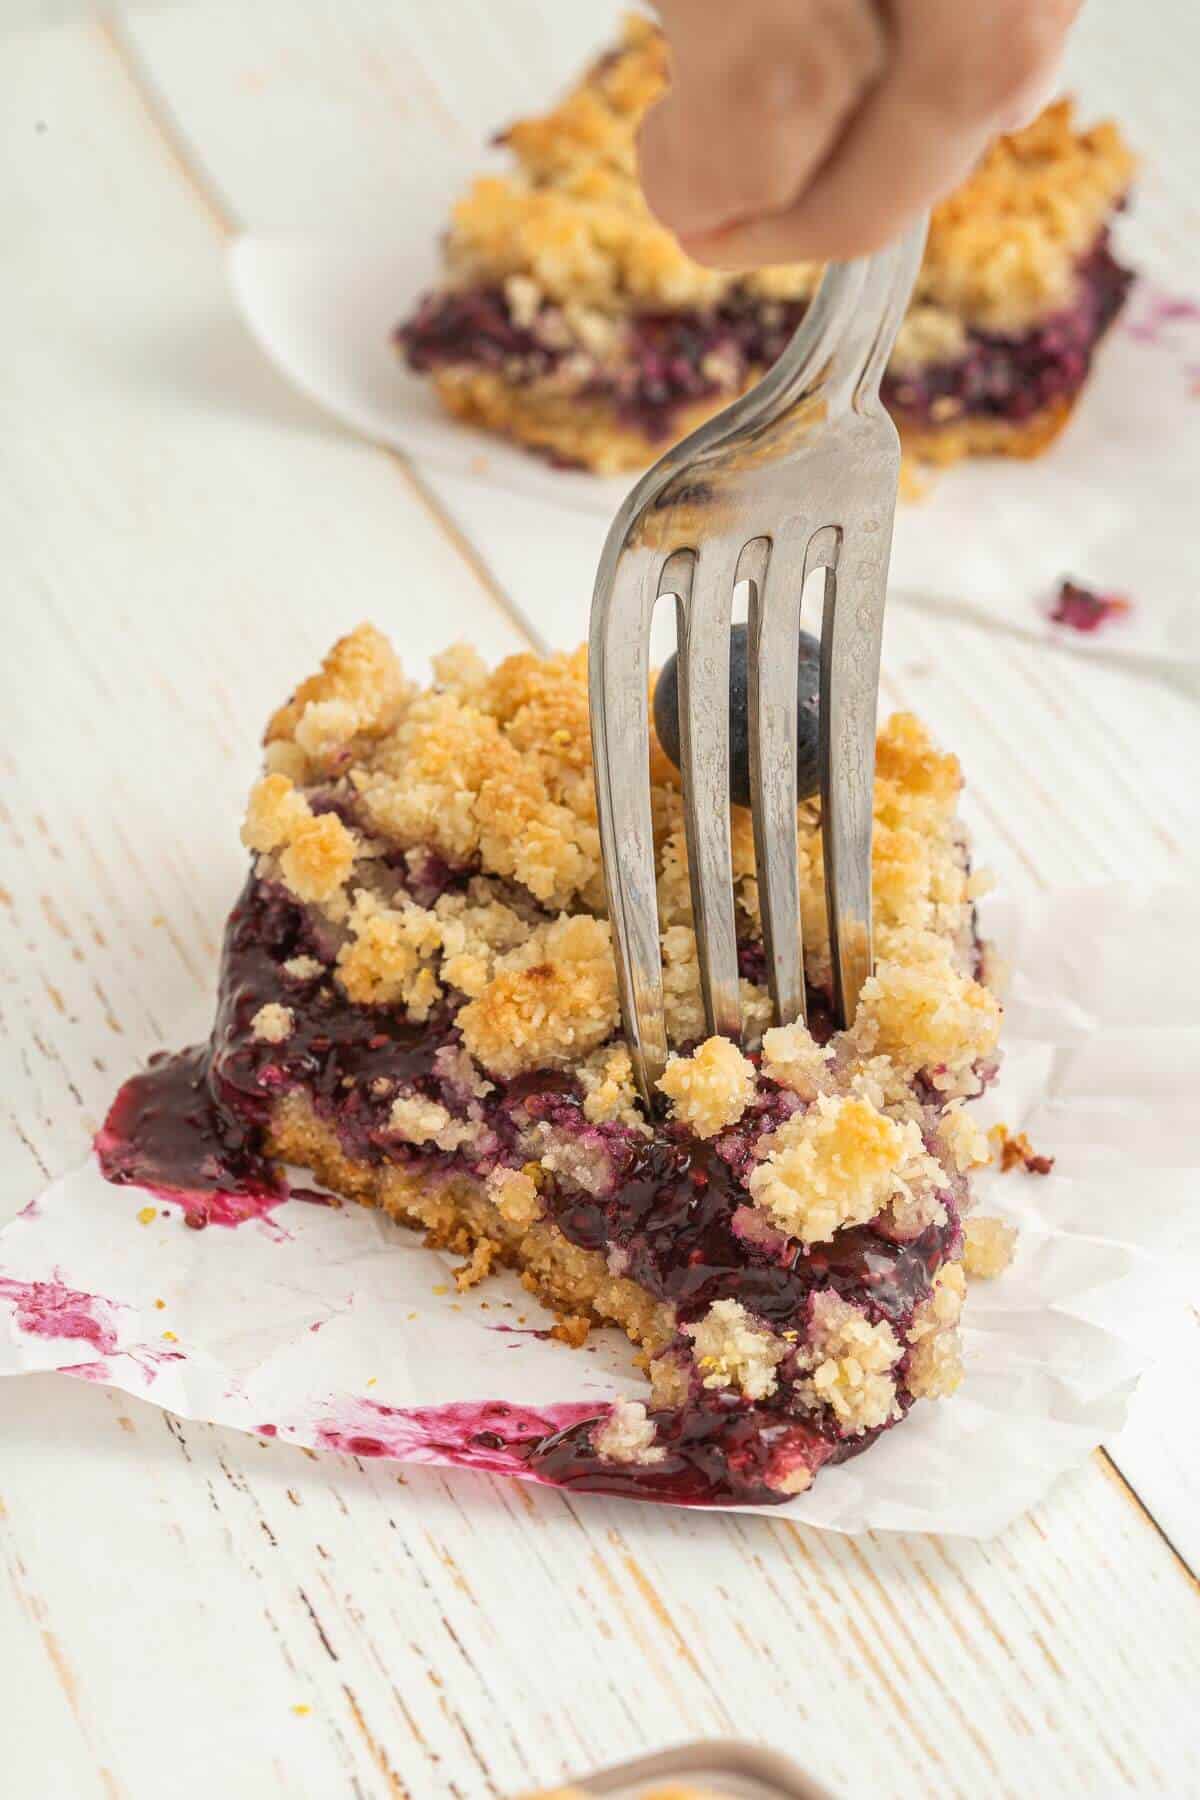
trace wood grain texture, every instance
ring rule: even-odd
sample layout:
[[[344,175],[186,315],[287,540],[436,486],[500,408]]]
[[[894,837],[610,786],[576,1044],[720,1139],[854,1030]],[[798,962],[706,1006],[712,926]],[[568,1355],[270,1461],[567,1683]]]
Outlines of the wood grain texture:
[[[778,1743],[846,1796],[1200,1794],[1193,1700],[1200,1668],[1200,1609],[1179,1549],[1193,1541],[1199,1448],[1173,1376],[1115,1449],[1157,1524],[1098,1457],[996,1543],[833,1539],[771,1521],[643,1511],[475,1478],[323,1458],[174,1419],[124,1396],[46,1376],[0,1386],[0,1653],[22,1678],[4,1727],[5,1791],[28,1796],[497,1796],[675,1738],[734,1733]],[[0,196],[15,271],[0,293],[9,357],[0,463],[0,537],[6,552],[3,778],[0,782],[0,1002],[6,1213],[78,1157],[118,1076],[151,1050],[204,1027],[217,935],[240,869],[235,824],[263,714],[349,622],[373,615],[419,660],[455,635],[496,656],[523,641],[506,593],[552,642],[580,636],[595,546],[591,521],[538,522],[529,503],[431,479],[432,506],[397,461],[347,439],[287,392],[242,337],[222,285],[223,207],[259,224],[345,203],[346,177],[383,184],[412,66],[411,9],[316,0],[140,13],[128,23],[139,56],[213,174],[219,207],[181,169],[132,79],[120,36],[79,24],[6,45],[0,61]],[[1197,736],[1194,700],[1179,684],[1019,643],[955,617],[896,609],[889,624],[887,700],[915,706],[963,756],[983,852],[1013,886],[1196,867],[1194,793],[1178,772]],[[490,7],[496,54],[520,55],[536,100],[554,71],[556,46],[532,0]]]

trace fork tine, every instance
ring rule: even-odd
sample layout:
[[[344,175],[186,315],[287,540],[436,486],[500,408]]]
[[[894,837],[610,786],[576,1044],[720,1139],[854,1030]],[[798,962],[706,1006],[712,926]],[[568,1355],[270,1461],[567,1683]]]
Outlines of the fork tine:
[[[615,530],[603,554],[597,577],[589,641],[589,688],[593,754],[604,877],[616,957],[621,1015],[636,1079],[648,1108],[667,1057],[649,772],[648,664],[650,619],[659,588],[655,577],[661,559],[621,545]]]
[[[840,549],[827,565],[821,648],[820,759],[825,887],[833,968],[835,1013],[842,1028],[852,1023],[861,989],[872,968],[871,869],[877,696],[886,583],[892,524],[890,506],[882,506],[845,524]],[[898,448],[892,482],[898,480]]]
[[[737,558],[719,538],[700,545],[698,558],[690,562],[685,593],[678,593],[679,717],[684,810],[694,924],[708,1032],[740,1040],[741,1021],[730,836],[729,754],[730,631]]]
[[[853,392],[857,413],[876,415],[871,453],[864,457],[858,489],[865,499],[842,517],[840,533],[827,549],[821,652],[821,725],[820,748],[825,888],[833,968],[835,1013],[843,1029],[853,1022],[862,986],[872,971],[872,844],[877,701],[886,589],[900,465],[899,439],[879,400],[879,383],[907,305],[923,250],[928,221],[924,215],[887,252],[872,260],[863,297],[875,324]]]
[[[775,1022],[782,1025],[807,1017],[800,920],[796,818],[797,802],[798,644],[805,568],[796,569],[792,546],[759,538],[745,547],[737,575],[751,582],[748,661],[751,804],[764,949]]]

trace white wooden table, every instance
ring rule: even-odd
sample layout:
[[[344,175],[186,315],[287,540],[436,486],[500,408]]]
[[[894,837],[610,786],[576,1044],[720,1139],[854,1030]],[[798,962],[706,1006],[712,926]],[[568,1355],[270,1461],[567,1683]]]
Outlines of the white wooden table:
[[[698,1734],[773,1741],[846,1796],[1199,1794],[1200,1317],[1179,1320],[1176,1359],[1142,1386],[1129,1428],[998,1541],[841,1540],[772,1520],[635,1509],[472,1476],[365,1465],[186,1423],[112,1392],[50,1376],[0,1386],[0,1792],[11,1798],[505,1795],[607,1759]],[[0,38],[3,405],[0,462],[4,698],[0,736],[0,1102],[7,1113],[0,1218],[80,1158],[119,1077],[204,1022],[219,932],[242,866],[235,827],[264,714],[347,625],[374,616],[418,661],[456,635],[497,656],[536,639],[580,638],[599,526],[566,519],[535,557],[531,503],[424,475],[332,428],[276,379],[244,337],[224,289],[221,254],[235,218],[276,227],[376,205],[389,180],[388,141],[419,71],[411,20],[438,31],[439,9],[357,0],[212,0],[102,21],[80,16]],[[1196,694],[1183,679],[1054,650],[962,620],[897,606],[889,624],[886,701],[918,709],[965,760],[973,821],[1010,886],[1198,870]],[[1119,0],[1095,0],[1078,48],[1097,105],[1153,92],[1137,128],[1179,172],[1181,231],[1198,158],[1192,115],[1197,36],[1184,0],[1145,7],[1132,36]],[[501,52],[527,31],[533,0],[493,0],[483,21]],[[538,99],[553,43],[528,40],[529,100]]]

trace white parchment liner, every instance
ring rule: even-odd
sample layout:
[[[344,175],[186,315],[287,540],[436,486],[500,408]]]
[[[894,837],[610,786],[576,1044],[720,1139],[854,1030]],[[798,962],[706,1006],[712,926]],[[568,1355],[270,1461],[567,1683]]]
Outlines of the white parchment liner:
[[[821,1473],[812,1492],[779,1509],[812,1525],[844,1531],[915,1529],[985,1536],[997,1532],[1122,1423],[1134,1381],[1164,1338],[1164,1324],[1200,1278],[1200,963],[1177,958],[1193,940],[1200,890],[1112,885],[1062,891],[1025,906],[994,899],[984,922],[1015,970],[1006,1003],[1005,1066],[980,1115],[1027,1131],[1036,1149],[1057,1159],[1051,1176],[985,1176],[979,1205],[1021,1225],[1017,1261],[998,1282],[972,1284],[966,1317],[967,1380],[952,1402],[924,1403],[858,1461]],[[184,1415],[255,1431],[267,1424],[292,1443],[328,1445],[328,1429],[370,1433],[375,1410],[498,1400],[535,1408],[643,1392],[623,1338],[604,1330],[581,1352],[527,1334],[551,1321],[509,1275],[457,1296],[443,1256],[420,1247],[414,1235],[357,1206],[337,1211],[296,1200],[234,1229],[187,1230],[173,1209],[141,1224],[146,1194],[105,1184],[92,1161],[54,1185],[0,1234],[0,1375],[59,1368],[116,1386]],[[28,1300],[37,1283],[94,1297],[79,1320],[66,1302],[62,1322],[85,1336],[52,1336],[54,1312]],[[440,1460],[417,1440],[402,1459]]]

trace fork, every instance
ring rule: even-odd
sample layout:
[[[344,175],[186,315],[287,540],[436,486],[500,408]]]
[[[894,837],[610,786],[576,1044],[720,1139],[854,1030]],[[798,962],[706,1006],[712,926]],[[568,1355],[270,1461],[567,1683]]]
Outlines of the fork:
[[[892,245],[870,257],[829,266],[787,350],[754,389],[668,451],[635,485],[609,529],[595,581],[589,636],[589,696],[600,838],[624,1029],[639,1087],[649,1108],[667,1056],[649,773],[649,648],[651,617],[658,599],[674,596],[677,620],[681,767],[687,849],[703,1003],[709,1032],[742,1041],[730,837],[729,756],[729,664],[733,588],[749,583],[748,679],[751,810],[769,989],[776,1024],[805,1018],[805,982],[799,906],[796,749],[801,598],[808,575],[823,568],[819,762],[825,885],[837,1021],[848,1025],[871,967],[871,848],[877,692],[884,604],[900,463],[899,437],[880,400],[880,383],[919,268],[928,222],[926,214]]]

